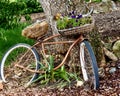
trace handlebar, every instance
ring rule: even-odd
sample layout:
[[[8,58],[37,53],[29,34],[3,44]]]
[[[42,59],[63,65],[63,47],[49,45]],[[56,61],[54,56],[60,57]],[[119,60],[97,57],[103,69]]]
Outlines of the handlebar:
[[[87,14],[83,14],[82,17],[86,17],[90,16],[93,12],[93,6]]]

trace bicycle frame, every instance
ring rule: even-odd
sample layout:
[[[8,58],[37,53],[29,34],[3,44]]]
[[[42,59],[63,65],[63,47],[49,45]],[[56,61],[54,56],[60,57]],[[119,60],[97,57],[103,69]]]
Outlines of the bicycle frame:
[[[64,58],[60,64],[56,67],[53,69],[56,70],[62,66],[66,60],[72,48],[79,42],[83,41],[84,39],[83,35],[80,35],[76,40],[70,41],[59,41],[49,42],[50,39],[53,39],[62,35],[58,34],[55,34],[57,35],[53,35],[47,38],[42,41],[37,42],[34,46],[33,44],[33,47],[40,44],[42,45],[43,54],[46,56],[46,54],[44,46],[46,45],[59,44],[66,44],[64,43],[68,44],[66,43],[72,43],[67,52]]]
[[[70,41],[59,41],[49,42],[49,40],[53,39],[62,35],[58,34],[55,34],[57,35],[53,35],[49,37],[44,39],[44,40],[41,41],[41,37],[39,42],[39,39],[38,42],[32,46],[32,48],[38,45],[41,45],[42,47],[42,51],[44,56],[46,56],[45,47],[45,45],[59,44],[67,44],[71,43],[71,46],[69,47],[67,52],[64,58],[60,64],[52,70],[57,70],[59,68],[63,65],[64,65],[65,62],[68,56],[71,51],[71,50],[78,42],[82,42],[84,39],[83,35],[81,34],[76,40]],[[21,65],[17,64],[15,64],[15,66],[20,68],[23,69],[24,69],[31,72],[38,73],[44,73],[44,71],[38,70],[40,71],[36,71],[25,68]],[[25,53],[24,55],[21,57],[24,57]],[[22,58],[21,59],[22,61]]]

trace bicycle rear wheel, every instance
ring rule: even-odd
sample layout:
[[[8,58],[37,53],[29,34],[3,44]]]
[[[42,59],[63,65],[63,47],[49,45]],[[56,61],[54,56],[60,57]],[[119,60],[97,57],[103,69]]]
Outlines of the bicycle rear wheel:
[[[98,68],[95,56],[91,46],[88,41],[85,40],[81,42],[80,45],[80,60],[82,72],[84,81],[85,81],[85,86],[89,87],[93,89],[93,88],[96,89],[99,87],[99,81]]]
[[[39,55],[38,54],[36,50],[29,45],[27,44],[19,43],[21,44],[18,44],[12,47],[7,51],[3,57],[3,58],[1,62],[1,71],[0,69],[1,73],[1,78],[3,81],[4,82],[16,81],[18,83],[16,84],[28,86],[30,83],[38,77],[38,73],[32,72],[33,71],[37,71],[40,67],[39,61],[40,61]],[[33,70],[31,71],[29,70]]]

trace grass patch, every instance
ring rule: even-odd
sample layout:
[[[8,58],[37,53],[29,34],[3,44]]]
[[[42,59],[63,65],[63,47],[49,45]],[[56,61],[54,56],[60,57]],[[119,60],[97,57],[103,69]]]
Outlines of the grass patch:
[[[6,29],[0,28],[0,60],[1,60],[3,55],[9,48],[15,44],[20,43],[27,43],[31,45],[35,42],[34,40],[30,39],[27,38],[22,36],[21,33],[24,27],[28,25],[25,24],[23,24],[13,29]]]

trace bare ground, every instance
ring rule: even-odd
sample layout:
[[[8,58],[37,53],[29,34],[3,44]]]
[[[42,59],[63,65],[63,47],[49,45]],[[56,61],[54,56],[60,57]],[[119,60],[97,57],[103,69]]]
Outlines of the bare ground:
[[[109,64],[105,69],[105,73],[104,77],[100,77],[100,85],[99,89],[95,90],[88,89],[83,86],[79,87],[73,86],[66,87],[61,89],[53,88],[48,87],[50,86],[43,87],[41,88],[39,84],[39,83],[33,86],[26,88],[17,84],[15,83],[17,82],[9,82],[5,84],[3,84],[4,86],[2,90],[0,92],[0,96],[23,96],[21,95],[26,96],[120,96],[120,69],[118,68],[118,64],[120,64],[119,62],[115,64]],[[109,72],[112,67],[116,68],[116,71],[111,73]]]

